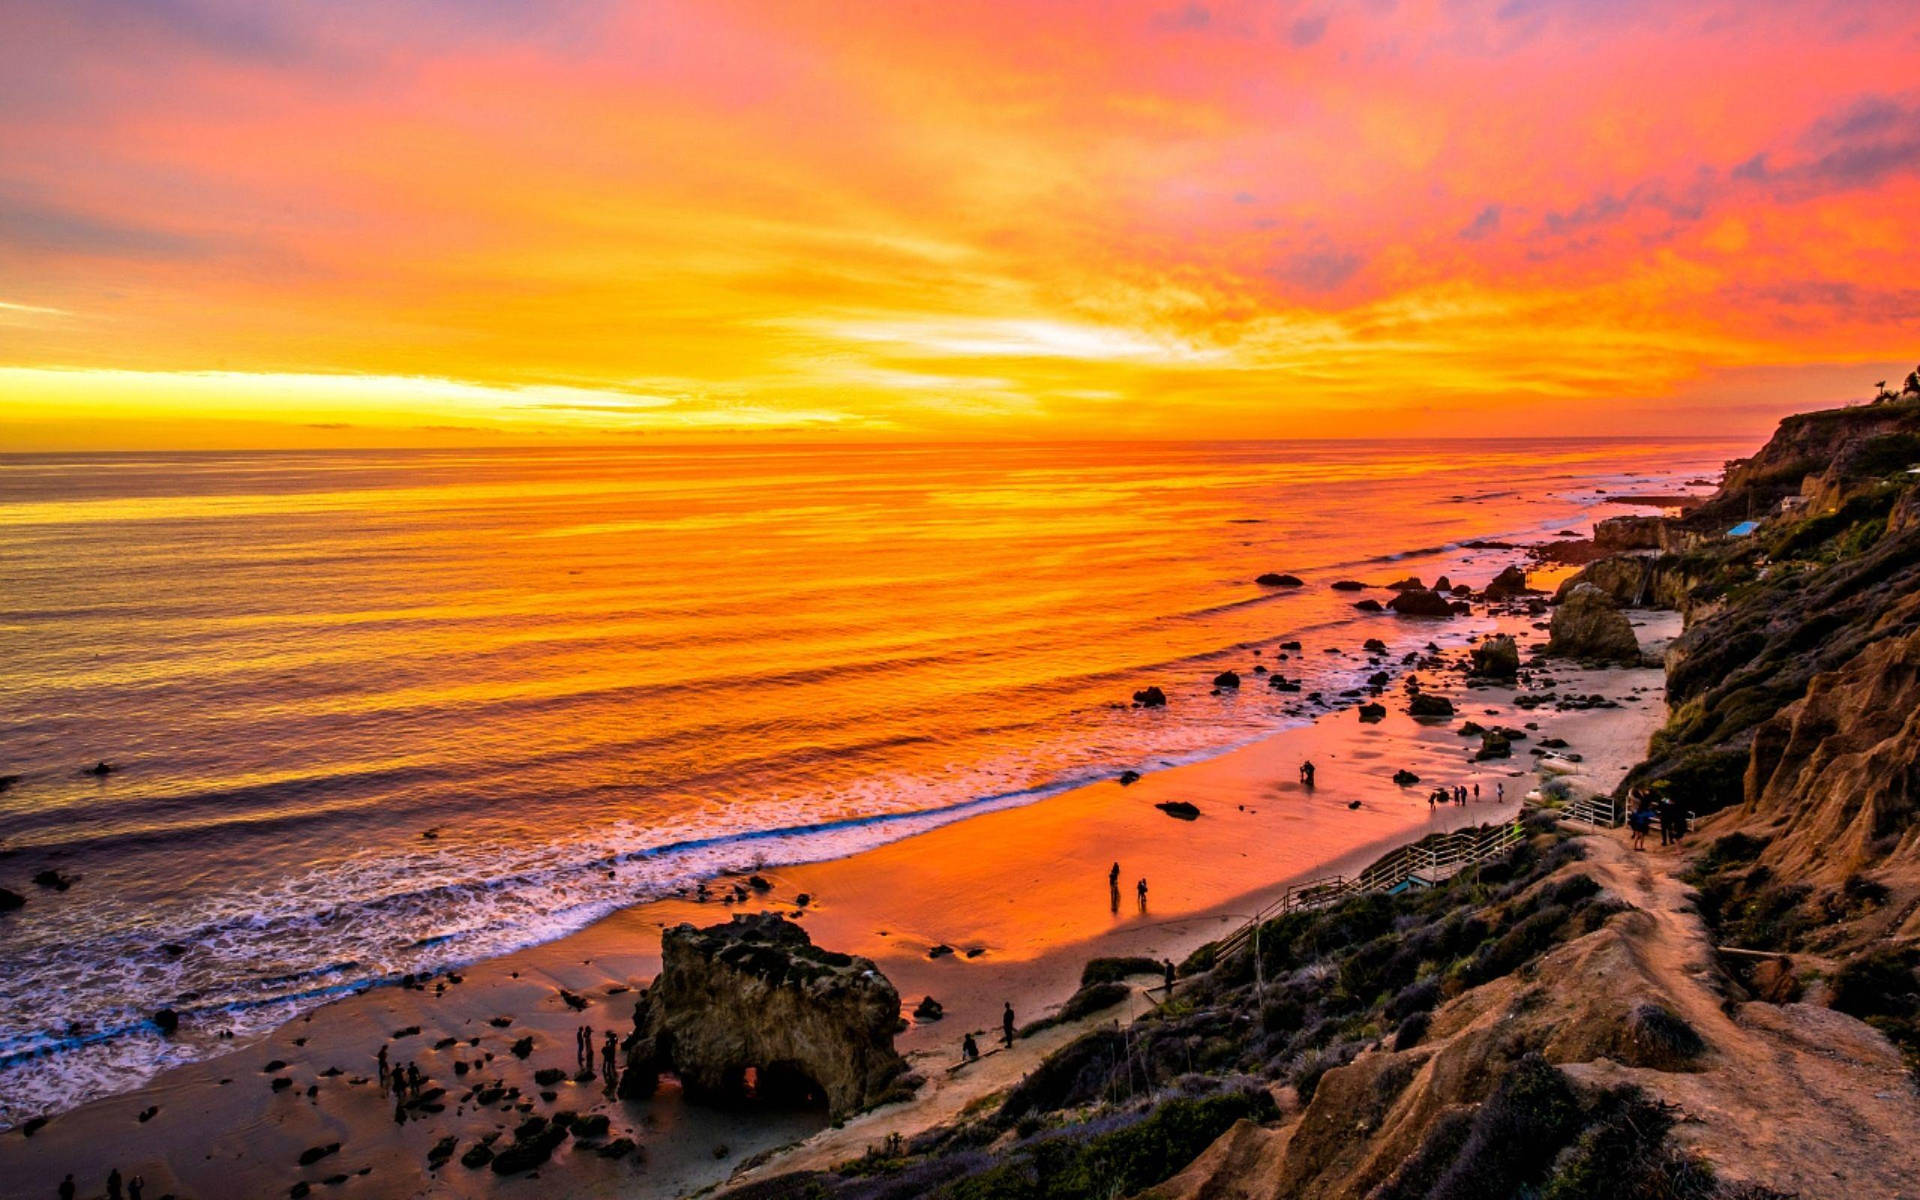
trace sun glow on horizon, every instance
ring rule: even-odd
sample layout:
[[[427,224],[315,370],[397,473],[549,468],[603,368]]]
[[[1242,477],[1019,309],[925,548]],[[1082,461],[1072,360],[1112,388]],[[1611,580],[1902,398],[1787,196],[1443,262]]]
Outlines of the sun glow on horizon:
[[[1920,14],[1898,3],[1851,6],[1843,24],[1816,3],[1458,5],[1432,0],[1342,9],[1296,3],[818,7],[754,2],[462,6],[444,0],[263,6],[207,0],[186,9],[30,1],[11,8],[0,84],[0,450],[62,446],[307,445],[734,435],[943,438],[1336,436],[1376,432],[1758,430],[1784,409],[1846,400],[1912,357],[1920,186],[1920,89],[1898,81],[1920,46]]]

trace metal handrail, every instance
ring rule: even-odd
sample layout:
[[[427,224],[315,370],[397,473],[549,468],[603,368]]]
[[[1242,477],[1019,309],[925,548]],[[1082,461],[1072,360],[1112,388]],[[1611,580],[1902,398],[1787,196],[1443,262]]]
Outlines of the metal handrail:
[[[1520,819],[1489,828],[1459,831],[1434,836],[1390,852],[1351,879],[1343,875],[1326,876],[1289,886],[1277,901],[1257,911],[1242,925],[1215,944],[1215,961],[1223,960],[1251,941],[1260,924],[1297,909],[1322,907],[1354,895],[1394,889],[1413,879],[1430,886],[1452,876],[1462,869],[1506,851],[1523,839]]]

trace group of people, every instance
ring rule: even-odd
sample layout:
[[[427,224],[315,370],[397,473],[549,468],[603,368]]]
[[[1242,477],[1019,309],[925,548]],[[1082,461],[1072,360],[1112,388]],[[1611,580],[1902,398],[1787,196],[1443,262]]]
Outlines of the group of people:
[[[1109,873],[1110,903],[1112,911],[1117,912],[1120,900],[1119,882],[1121,873],[1121,866],[1117,861],[1112,864]],[[1139,911],[1143,913],[1147,911],[1148,883],[1142,876],[1136,883],[1135,888]]]
[[[1310,789],[1314,787],[1315,767],[1311,760],[1302,761],[1298,769],[1299,780],[1303,787]]]
[[[137,1175],[124,1181],[117,1167],[110,1169],[106,1182],[106,1195],[109,1200],[143,1200],[144,1179]],[[73,1175],[68,1173],[57,1188],[58,1200],[75,1200],[76,1186]]]
[[[1469,801],[1469,788],[1465,785],[1457,785],[1452,787],[1436,787],[1429,795],[1430,812],[1443,805],[1465,806]],[[1471,787],[1471,799],[1477,801],[1480,797],[1479,783],[1475,782]]]
[[[590,1080],[595,1078],[594,1056],[594,1028],[590,1025],[582,1025],[576,1029],[576,1053],[579,1078]],[[618,1078],[617,1059],[618,1040],[614,1031],[607,1031],[600,1049],[600,1075],[604,1078],[606,1087],[610,1091],[616,1087]]]
[[[376,1055],[378,1077],[383,1096],[390,1094],[395,1098],[394,1120],[396,1124],[404,1124],[407,1119],[407,1106],[410,1100],[419,1100],[427,1079],[414,1062],[408,1062],[404,1067],[390,1066],[387,1048],[383,1044]]]
[[[1646,838],[1656,822],[1659,828],[1662,846],[1679,844],[1688,831],[1688,815],[1680,806],[1679,802],[1667,795],[1654,796],[1643,789],[1636,789],[1631,795],[1632,807],[1628,817],[1632,849],[1644,851]]]
[[[1014,1040],[1016,1021],[1014,1012],[1010,1001],[1004,1004],[1002,1019],[1002,1026],[1004,1045],[1010,1048]],[[963,1062],[970,1062],[978,1059],[980,1055],[978,1044],[972,1033],[968,1032],[963,1037],[961,1052]]]

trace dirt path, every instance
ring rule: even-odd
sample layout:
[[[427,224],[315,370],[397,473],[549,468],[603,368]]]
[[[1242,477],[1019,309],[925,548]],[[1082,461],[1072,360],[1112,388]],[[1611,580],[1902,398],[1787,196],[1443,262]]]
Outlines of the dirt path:
[[[911,1101],[866,1112],[741,1169],[717,1191],[779,1175],[808,1170],[822,1170],[864,1155],[870,1147],[882,1147],[893,1134],[905,1139],[955,1120],[968,1107],[1005,1091],[1025,1077],[1041,1060],[1090,1029],[1119,1022],[1125,1025],[1154,1008],[1161,991],[1137,986],[1127,1001],[1103,1012],[1016,1040],[1011,1047],[999,1048],[982,1039],[983,1056],[972,1064],[960,1065],[948,1058],[924,1053],[910,1055],[910,1064],[928,1080]]]
[[[1703,1070],[1691,1074],[1624,1068],[1605,1060],[1568,1067],[1569,1071],[1602,1082],[1631,1081],[1680,1106],[1685,1116],[1676,1136],[1709,1157],[1725,1178],[1749,1180],[1805,1197],[1920,1199],[1915,1157],[1920,1154],[1920,1097],[1895,1048],[1867,1025],[1822,1006],[1730,1001],[1707,929],[1693,908],[1691,890],[1674,875],[1684,860],[1675,852],[1629,850],[1623,832],[1582,839],[1589,852],[1585,866],[1598,882],[1653,918],[1648,932],[1633,944],[1651,975],[1665,983],[1676,1009],[1713,1048]]]

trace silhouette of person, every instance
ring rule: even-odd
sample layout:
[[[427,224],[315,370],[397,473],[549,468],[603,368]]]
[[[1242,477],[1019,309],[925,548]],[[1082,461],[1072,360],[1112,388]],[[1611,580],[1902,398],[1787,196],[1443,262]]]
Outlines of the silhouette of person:
[[[1121,872],[1120,864],[1116,861],[1112,865],[1109,872],[1109,881],[1110,887],[1117,887]]]
[[[1143,876],[1136,884],[1136,891],[1139,909],[1144,913],[1147,907],[1148,884]]]
[[[1165,984],[1165,989],[1170,997],[1174,988],[1176,971],[1175,966],[1170,958],[1163,961]]]
[[[977,1060],[980,1055],[979,1048],[973,1035],[971,1032],[964,1034],[961,1050],[963,1063]]]
[[[59,1200],[74,1200],[76,1193],[76,1187],[72,1174],[68,1173],[58,1186],[57,1193]]]
[[[143,1200],[144,1180],[142,1176],[135,1176],[127,1181],[127,1200]]]
[[[1304,786],[1310,789],[1314,786],[1315,765],[1309,760],[1301,763],[1299,770],[1300,780]]]
[[[602,1048],[602,1066],[607,1086],[610,1090],[615,1086],[617,1078],[617,1037],[613,1031],[607,1031]]]
[[[117,1167],[110,1170],[106,1183],[108,1200],[123,1200],[122,1185],[122,1177]]]
[[[377,1056],[378,1077],[383,1096],[387,1093],[389,1082],[389,1059],[388,1048],[384,1045],[379,1048]]]
[[[1006,1002],[1002,1018],[1003,1033],[1005,1044],[1009,1047],[1013,1044],[1015,1029],[1015,1014],[1010,1002]]]

